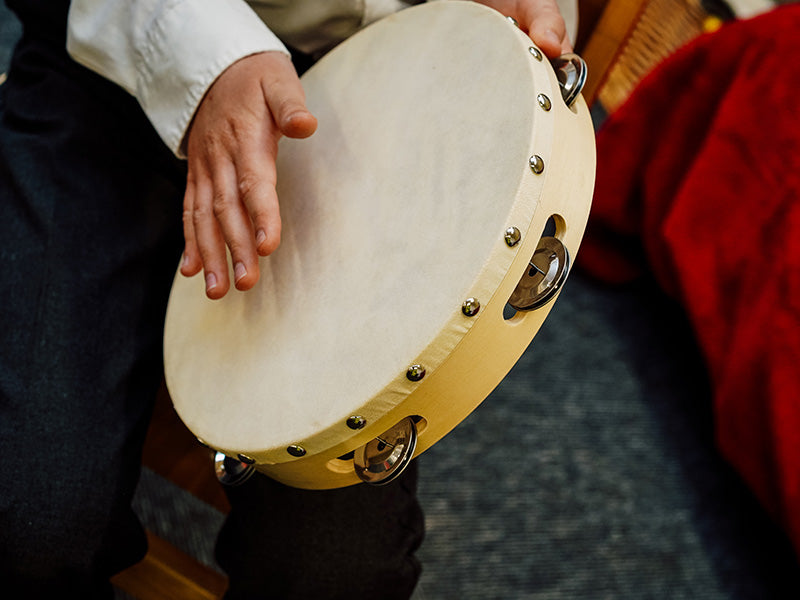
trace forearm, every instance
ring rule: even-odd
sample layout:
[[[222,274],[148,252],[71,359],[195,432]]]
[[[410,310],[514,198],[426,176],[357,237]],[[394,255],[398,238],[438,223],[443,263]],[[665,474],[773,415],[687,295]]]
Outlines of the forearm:
[[[177,154],[182,154],[181,144],[191,119],[208,88],[227,67],[243,57],[263,51],[277,50],[288,54],[285,47],[243,0],[73,0],[69,12],[67,49],[75,60],[121,86],[135,96],[164,142]]]

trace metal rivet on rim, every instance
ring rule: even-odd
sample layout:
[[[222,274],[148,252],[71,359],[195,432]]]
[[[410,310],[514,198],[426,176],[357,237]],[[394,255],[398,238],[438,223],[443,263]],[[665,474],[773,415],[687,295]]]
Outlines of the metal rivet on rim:
[[[531,46],[530,48],[529,46],[529,51],[537,61],[542,61],[543,57],[542,53],[541,52],[537,47]]]
[[[504,236],[505,241],[508,246],[511,247],[515,246],[521,239],[521,234],[518,228],[514,227],[510,227],[506,229]]]
[[[506,16],[507,20],[515,26],[519,28],[519,24],[517,20],[510,16]]]
[[[548,112],[551,108],[551,101],[547,96],[543,94],[537,95],[537,100],[541,108]]]
[[[250,465],[254,464],[256,462],[255,459],[244,454],[239,453],[237,456],[238,460],[239,460],[243,463]]]
[[[347,425],[350,429],[357,430],[361,429],[366,426],[368,420],[364,417],[359,415],[353,415],[348,418],[346,422]]]
[[[540,156],[536,155],[532,155],[529,159],[529,164],[532,171],[536,174],[541,174],[544,169],[544,161]]]
[[[287,452],[291,455],[295,457],[302,457],[306,455],[307,451],[302,446],[297,444],[294,444],[287,447]]]
[[[419,381],[424,378],[426,373],[426,369],[422,365],[418,364],[414,364],[409,367],[407,371],[406,376],[409,380],[415,382]]]
[[[480,309],[480,303],[477,299],[470,297],[465,300],[462,305],[462,313],[466,316],[471,317],[476,316]]]

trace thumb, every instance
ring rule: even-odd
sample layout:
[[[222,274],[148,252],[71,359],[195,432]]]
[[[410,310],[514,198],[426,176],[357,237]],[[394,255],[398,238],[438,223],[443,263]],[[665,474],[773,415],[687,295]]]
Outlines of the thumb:
[[[310,136],[316,131],[317,125],[317,120],[307,109],[304,104],[289,110],[285,111],[285,115],[281,117],[276,117],[276,121],[282,134],[291,138],[305,138]]]
[[[302,85],[292,64],[288,57],[281,53],[271,52],[269,58],[272,63],[268,71],[269,76],[262,80],[262,90],[267,104],[278,128],[283,135],[294,138],[304,138],[313,134],[317,126],[317,120],[306,107],[305,96]]]
[[[564,20],[554,0],[544,0],[533,5],[527,15],[528,34],[550,59],[564,53],[573,51],[568,37]]]

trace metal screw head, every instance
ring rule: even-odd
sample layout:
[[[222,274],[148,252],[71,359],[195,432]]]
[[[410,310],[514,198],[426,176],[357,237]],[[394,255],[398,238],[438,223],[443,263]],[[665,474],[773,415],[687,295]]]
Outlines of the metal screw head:
[[[476,298],[470,297],[465,300],[462,305],[462,312],[465,316],[472,317],[478,314],[480,307],[480,303]]]
[[[409,366],[406,374],[407,379],[414,382],[421,381],[419,380],[423,379],[426,373],[426,369],[422,365],[418,364],[414,364]]]
[[[248,456],[241,453],[240,452],[237,456],[238,460],[245,464],[250,465],[254,464],[256,462],[253,458]]]
[[[287,451],[291,456],[298,457],[302,457],[306,455],[307,451],[302,446],[297,444],[294,444],[287,447]]]
[[[548,112],[551,108],[551,102],[549,98],[544,94],[538,94],[537,97],[537,101],[541,108]]]
[[[510,16],[506,16],[507,20],[514,25],[514,26],[519,28],[519,24],[517,20]]]
[[[351,429],[355,430],[359,430],[365,427],[367,423],[367,419],[365,417],[358,415],[353,415],[348,418],[346,422],[347,426]]]
[[[529,159],[529,164],[532,171],[536,174],[541,174],[544,169],[544,162],[542,158],[538,155],[532,155]]]
[[[510,247],[514,247],[521,239],[521,234],[518,228],[513,226],[506,229],[504,237],[506,244]]]
[[[537,48],[533,46],[531,46],[530,48],[529,46],[529,51],[534,58],[539,61],[542,61],[543,57],[541,51]]]

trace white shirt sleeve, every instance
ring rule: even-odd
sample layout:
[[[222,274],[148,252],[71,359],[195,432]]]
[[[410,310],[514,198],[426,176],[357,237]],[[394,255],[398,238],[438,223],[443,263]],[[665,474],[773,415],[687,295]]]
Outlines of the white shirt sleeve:
[[[349,37],[363,27],[390,14],[407,7],[412,0],[247,0],[249,4],[264,22],[288,45],[304,53],[318,57]]]
[[[258,52],[276,50],[288,54],[287,49],[243,0],[72,0],[69,13],[67,43],[68,52],[78,62],[121,86],[137,98],[149,119],[165,143],[178,155],[182,155],[181,145],[189,124],[199,103],[214,80],[230,65],[241,58]]]

